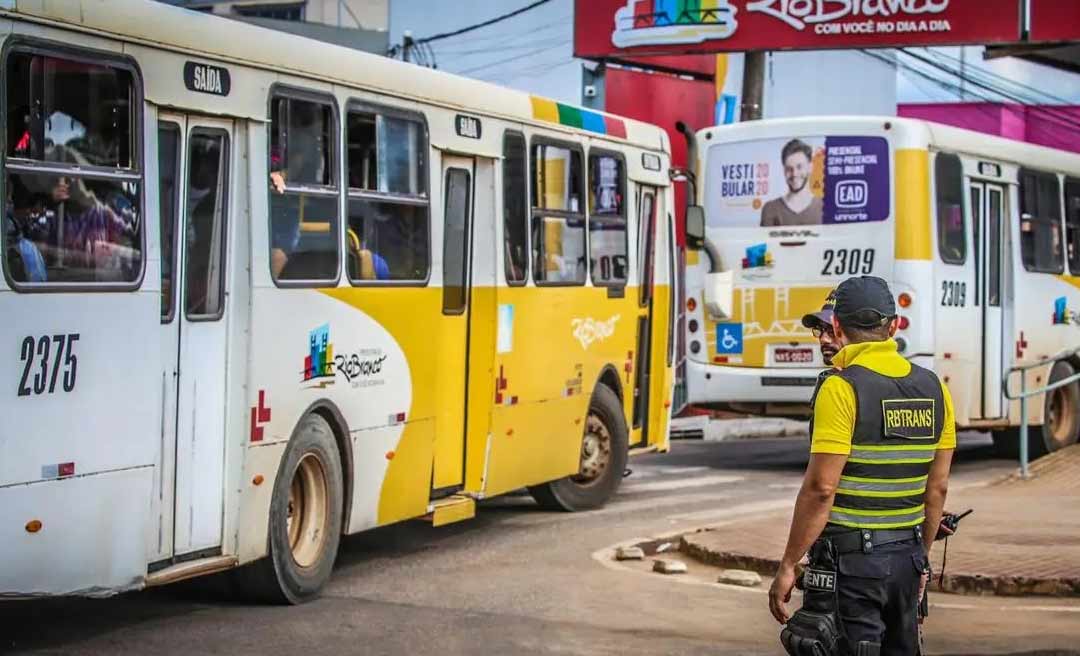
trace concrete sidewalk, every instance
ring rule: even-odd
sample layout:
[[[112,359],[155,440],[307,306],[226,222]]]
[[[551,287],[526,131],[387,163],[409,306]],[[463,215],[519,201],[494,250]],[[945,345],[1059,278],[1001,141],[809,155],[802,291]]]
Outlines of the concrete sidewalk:
[[[956,513],[971,508],[975,511],[963,521],[957,534],[950,538],[946,555],[944,541],[936,543],[931,557],[935,574],[932,590],[969,594],[1080,596],[1080,444],[1034,462],[1030,469],[1031,477],[1026,481],[1014,476],[985,485],[950,492],[946,508]],[[719,566],[753,570],[766,575],[774,574],[785,545],[791,510],[728,524],[683,536],[681,551],[702,561]],[[944,563],[946,568],[943,586],[939,587],[938,576]]]

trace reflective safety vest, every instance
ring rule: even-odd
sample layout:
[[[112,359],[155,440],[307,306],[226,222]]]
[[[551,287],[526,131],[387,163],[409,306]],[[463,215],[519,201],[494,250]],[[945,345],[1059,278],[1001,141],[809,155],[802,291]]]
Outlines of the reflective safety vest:
[[[851,385],[856,401],[856,415],[851,451],[842,473],[829,520],[831,524],[855,528],[889,529],[919,526],[924,522],[924,499],[928,476],[944,427],[945,406],[941,382],[933,372],[913,364],[908,376],[896,378],[883,375],[862,366],[854,365],[835,373]]]

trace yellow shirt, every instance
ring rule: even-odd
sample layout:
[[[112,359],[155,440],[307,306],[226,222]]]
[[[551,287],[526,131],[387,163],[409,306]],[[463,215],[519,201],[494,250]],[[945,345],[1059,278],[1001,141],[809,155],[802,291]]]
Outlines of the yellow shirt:
[[[819,391],[815,404],[811,453],[850,455],[856,418],[856,396],[849,382],[836,375],[827,378]],[[911,364],[897,352],[896,342],[890,339],[884,342],[867,342],[845,346],[833,359],[834,366],[841,368],[857,364],[883,375],[896,378],[908,375],[911,370]],[[954,449],[956,445],[955,417],[951,396],[946,385],[941,383],[945,409],[944,426],[937,449]]]

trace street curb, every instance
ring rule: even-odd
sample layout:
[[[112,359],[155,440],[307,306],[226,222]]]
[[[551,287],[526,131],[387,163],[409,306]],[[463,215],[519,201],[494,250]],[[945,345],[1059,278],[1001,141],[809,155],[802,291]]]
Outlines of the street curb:
[[[672,439],[694,439],[715,442],[757,439],[796,437],[809,438],[808,422],[778,418],[712,419],[707,416],[693,416],[673,419],[669,434]]]
[[[1080,597],[1080,579],[1068,578],[1042,578],[1007,576],[989,576],[981,574],[947,573],[943,586],[936,581],[932,584],[932,590],[963,595],[1015,597],[1024,596]],[[732,551],[714,550],[694,538],[710,531],[700,531],[696,533],[683,535],[679,542],[679,551],[705,564],[720,567],[752,570],[764,576],[774,576],[779,566],[779,560]]]

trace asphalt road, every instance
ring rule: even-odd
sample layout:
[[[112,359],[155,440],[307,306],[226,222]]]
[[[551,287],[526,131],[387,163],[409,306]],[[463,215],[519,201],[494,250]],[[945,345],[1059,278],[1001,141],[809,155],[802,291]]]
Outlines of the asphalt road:
[[[70,599],[0,603],[0,653],[195,655],[199,654],[406,654],[410,656],[460,654],[658,654],[779,653],[778,628],[768,615],[764,591],[733,589],[621,568],[599,555],[614,544],[790,508],[807,458],[805,440],[791,439],[713,443],[676,441],[672,453],[634,458],[619,495],[604,509],[577,514],[541,512],[526,495],[485,501],[475,520],[437,529],[416,521],[345,538],[331,582],[321,599],[299,607],[254,606],[223,600],[206,586],[166,588],[103,600]],[[939,614],[945,631],[929,642],[934,653],[1007,653],[1068,647],[1080,632],[1080,605],[1012,600],[957,598]],[[968,484],[1011,471],[1012,463],[994,459],[988,439],[965,436],[958,456],[954,484]]]

